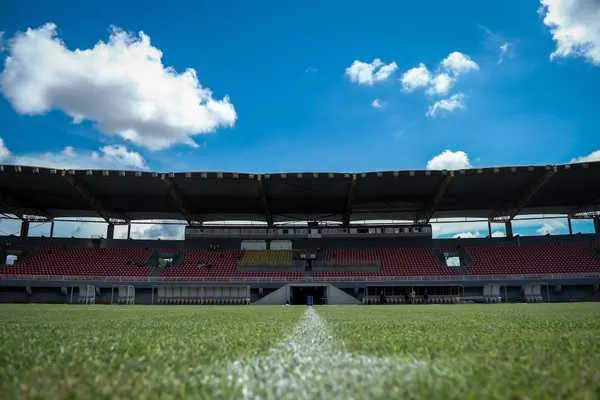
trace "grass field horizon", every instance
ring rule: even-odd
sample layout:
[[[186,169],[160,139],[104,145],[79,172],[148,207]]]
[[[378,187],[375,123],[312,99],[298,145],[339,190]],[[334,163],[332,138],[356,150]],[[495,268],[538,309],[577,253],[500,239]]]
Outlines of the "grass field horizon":
[[[432,305],[412,306],[317,306],[312,309],[301,306],[210,306],[0,305],[0,392],[6,398],[145,398],[282,398],[315,398],[327,394],[327,398],[426,398],[430,399],[531,398],[600,398],[600,303],[570,303],[564,304]]]

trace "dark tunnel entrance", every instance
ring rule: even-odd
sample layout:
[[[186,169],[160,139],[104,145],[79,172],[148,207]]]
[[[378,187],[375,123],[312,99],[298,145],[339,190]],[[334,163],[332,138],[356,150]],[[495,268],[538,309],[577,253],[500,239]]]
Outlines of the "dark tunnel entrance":
[[[292,286],[291,289],[291,304],[296,305],[306,305],[307,303],[308,296],[312,296],[314,305],[318,305],[327,304],[326,290],[326,286]]]

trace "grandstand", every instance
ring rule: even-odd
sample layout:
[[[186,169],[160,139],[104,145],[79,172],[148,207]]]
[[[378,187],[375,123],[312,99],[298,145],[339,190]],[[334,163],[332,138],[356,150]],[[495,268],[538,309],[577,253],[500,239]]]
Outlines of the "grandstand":
[[[262,266],[266,265],[273,266],[292,266],[292,251],[288,250],[258,250],[256,251],[249,251],[245,252],[239,263],[240,266]]]
[[[13,265],[4,267],[2,273],[10,275],[17,275],[28,274],[54,276],[130,276],[134,277],[150,275],[148,264],[150,254],[148,250],[136,248],[58,248],[50,247],[41,249],[36,252],[30,250],[30,256],[22,261],[18,261]]]
[[[449,171],[397,171],[358,173],[289,173],[275,174],[209,173],[166,173],[117,171],[59,170],[20,166],[0,166],[1,211],[21,220],[20,235],[0,237],[0,257],[16,259],[13,264],[0,266],[0,302],[68,302],[170,304],[264,304],[305,303],[310,295],[316,303],[334,304],[495,302],[600,300],[600,217],[600,162],[567,165],[511,167]],[[160,241],[130,239],[114,239],[115,225],[127,225],[139,219],[180,219],[187,224],[184,240]],[[513,235],[512,222],[516,216],[558,213],[568,219],[570,232],[560,236],[520,237]],[[489,221],[489,237],[469,239],[432,239],[431,222],[434,218],[480,218]],[[66,217],[101,217],[108,225],[105,239],[54,238],[52,233],[55,220]],[[572,234],[571,219],[592,218],[596,234]],[[50,237],[29,237],[29,223],[42,220],[52,225]],[[491,223],[503,223],[507,237],[492,238]],[[217,221],[260,221],[261,225],[221,224]],[[400,223],[358,223],[364,220],[404,220]]]

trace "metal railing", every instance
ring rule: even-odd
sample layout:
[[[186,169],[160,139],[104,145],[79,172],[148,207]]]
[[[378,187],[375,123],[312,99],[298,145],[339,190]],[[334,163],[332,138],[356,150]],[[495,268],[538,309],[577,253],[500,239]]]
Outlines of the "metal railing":
[[[79,282],[116,282],[139,283],[267,283],[271,282],[275,283],[303,281],[305,277],[291,277],[287,278],[275,277],[175,277],[145,276],[102,276],[80,275],[34,275],[0,274],[0,280],[25,281]],[[562,273],[558,274],[522,274],[500,275],[452,275],[434,276],[430,275],[416,276],[345,276],[325,277],[313,276],[312,282],[367,282],[371,283],[384,282],[401,282],[462,281],[466,282],[473,281],[505,281],[534,280],[538,281],[568,279],[600,279],[600,273],[577,273],[567,274]]]
[[[488,275],[452,275],[434,276],[430,275],[416,276],[358,276],[315,277],[315,281],[359,281],[378,282],[401,281],[495,281],[518,280],[546,280],[600,278],[600,273],[574,273],[570,274],[560,273],[555,274],[510,274]]]

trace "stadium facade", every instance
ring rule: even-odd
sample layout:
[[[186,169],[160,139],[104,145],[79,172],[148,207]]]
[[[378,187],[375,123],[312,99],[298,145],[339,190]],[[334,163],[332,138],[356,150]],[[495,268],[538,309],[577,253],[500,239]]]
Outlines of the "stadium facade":
[[[137,171],[65,170],[6,165],[0,166],[0,211],[21,220],[20,235],[0,238],[0,257],[18,259],[13,265],[0,266],[0,302],[133,303],[166,304],[275,304],[315,302],[332,304],[381,303],[448,303],[463,302],[600,300],[600,163],[539,166],[516,166],[448,171],[396,171],[353,173],[294,173],[256,174],[221,172],[162,173]],[[135,240],[114,238],[115,226],[148,219],[178,219],[186,222],[185,240],[176,241]],[[457,217],[487,219],[490,237],[478,239],[432,239],[431,219]],[[512,221],[519,215],[559,214],[568,218],[569,235],[534,237],[513,236]],[[54,219],[66,217],[77,218],[101,217],[108,225],[105,239],[52,238]],[[572,234],[571,220],[575,218],[592,218],[596,234]],[[31,221],[51,222],[50,237],[33,238],[28,235]],[[491,223],[504,223],[507,237],[492,238]],[[251,226],[217,222],[243,220],[263,223]],[[402,223],[356,223],[365,220],[402,220]]]

